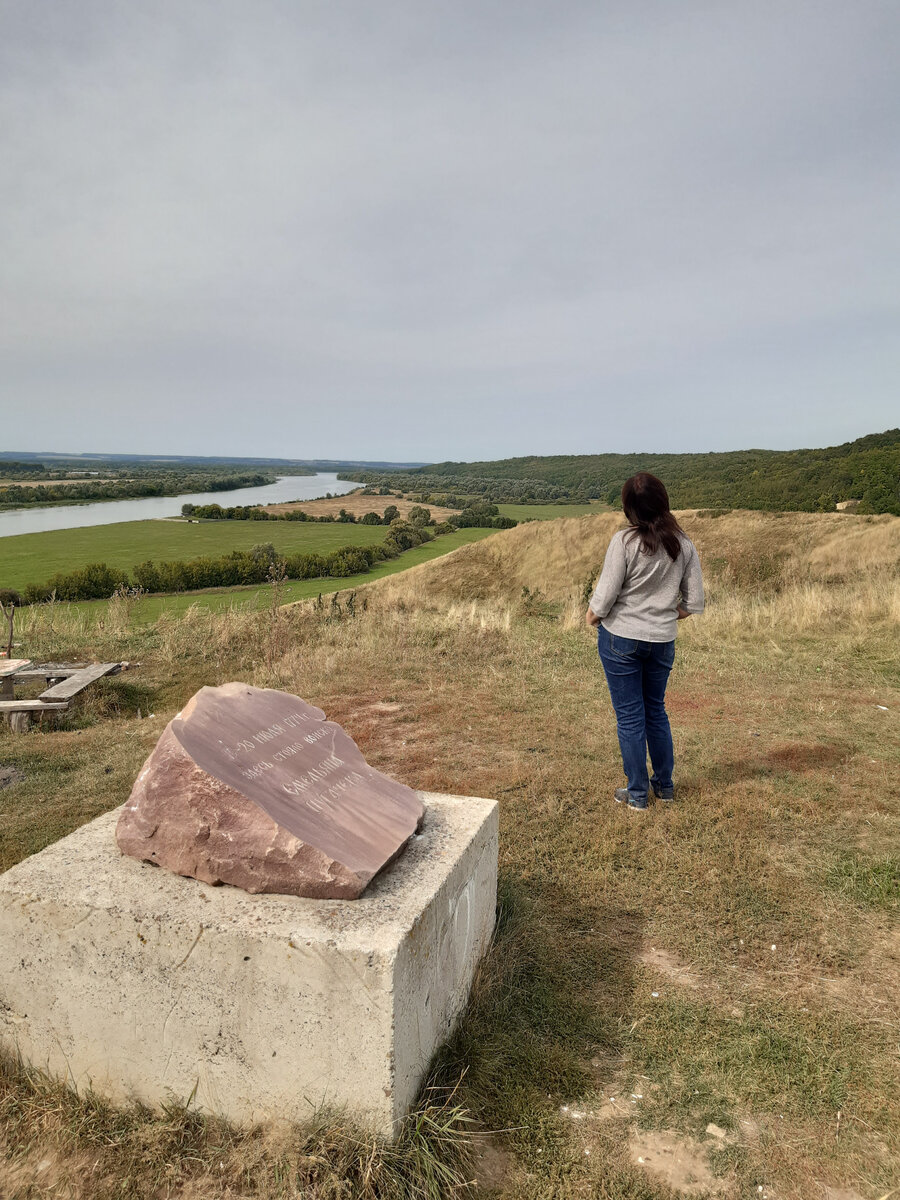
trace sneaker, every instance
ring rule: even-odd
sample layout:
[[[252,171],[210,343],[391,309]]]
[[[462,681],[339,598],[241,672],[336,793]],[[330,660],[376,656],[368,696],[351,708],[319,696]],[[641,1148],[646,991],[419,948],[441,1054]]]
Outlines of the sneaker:
[[[614,798],[617,803],[624,804],[630,809],[641,811],[646,811],[648,808],[647,800],[639,801],[635,800],[630,794],[627,789],[616,789],[614,793]]]
[[[674,787],[666,788],[659,788],[656,784],[651,782],[651,786],[655,797],[660,800],[666,802],[671,802],[675,800]]]

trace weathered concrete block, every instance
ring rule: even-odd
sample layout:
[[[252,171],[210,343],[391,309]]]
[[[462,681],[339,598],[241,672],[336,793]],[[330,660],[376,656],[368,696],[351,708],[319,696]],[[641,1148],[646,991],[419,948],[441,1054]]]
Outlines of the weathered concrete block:
[[[427,812],[421,832],[357,901],[314,900],[209,886],[121,855],[113,837],[119,810],[106,814],[0,876],[0,1041],[33,1065],[121,1102],[133,1097],[151,1104],[194,1096],[197,1106],[237,1122],[277,1119],[301,1120],[320,1105],[344,1106],[382,1133],[389,1134],[413,1101],[434,1050],[446,1038],[466,1001],[476,965],[489,943],[495,916],[498,826],[495,801],[420,793]]]

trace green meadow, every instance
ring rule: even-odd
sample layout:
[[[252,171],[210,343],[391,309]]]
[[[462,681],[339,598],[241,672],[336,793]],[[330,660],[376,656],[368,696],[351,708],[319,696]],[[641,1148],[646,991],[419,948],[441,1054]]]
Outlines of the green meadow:
[[[345,546],[369,546],[382,541],[387,531],[385,527],[353,524],[274,521],[214,521],[194,523],[164,520],[144,520],[131,522],[17,535],[0,539],[0,586],[20,589],[31,583],[44,583],[57,573],[72,571],[90,563],[103,562],[115,567],[130,568],[146,560],[163,561],[222,555],[237,549],[247,550],[260,543],[272,543],[280,553],[326,553]]]

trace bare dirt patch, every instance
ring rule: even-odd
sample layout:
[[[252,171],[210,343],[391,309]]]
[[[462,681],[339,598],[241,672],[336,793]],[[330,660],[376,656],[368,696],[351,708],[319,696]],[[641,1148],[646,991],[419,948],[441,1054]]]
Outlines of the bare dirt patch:
[[[826,744],[794,743],[781,743],[768,751],[767,759],[774,766],[792,771],[820,770],[841,763],[848,758],[851,752],[849,747]]]
[[[701,985],[701,981],[697,973],[693,971],[691,967],[681,962],[672,954],[664,949],[650,947],[642,951],[638,956],[640,962],[651,969],[660,973],[676,983],[697,991]]]
[[[711,696],[697,695],[689,695],[683,692],[673,690],[666,694],[666,705],[670,715],[681,717],[702,716],[712,707],[714,700]]]
[[[19,782],[22,782],[25,778],[25,774],[17,768],[12,766],[5,766],[0,763],[0,790]]]
[[[394,505],[402,517],[406,517],[413,507],[421,507],[414,502],[393,496],[375,496],[352,493],[347,495],[326,499],[270,505],[265,507],[265,511],[275,515],[301,510],[312,516],[338,515],[342,509],[358,518],[370,512],[374,512],[381,516],[389,505]],[[431,505],[426,505],[433,519],[440,523],[460,510]]]
[[[53,1197],[57,1200],[84,1200],[98,1191],[101,1180],[97,1170],[98,1160],[85,1154],[64,1154],[51,1147],[36,1150],[18,1158],[7,1158],[2,1140],[0,1140],[0,1196],[7,1200],[48,1197]]]
[[[729,1195],[728,1182],[715,1176],[709,1166],[702,1144],[694,1139],[669,1131],[637,1131],[632,1134],[628,1144],[629,1155],[634,1163],[682,1194],[691,1195],[705,1193],[712,1193],[722,1196]]]
[[[516,1163],[512,1155],[487,1136],[479,1136],[472,1166],[471,1177],[479,1195],[500,1194],[516,1171]]]

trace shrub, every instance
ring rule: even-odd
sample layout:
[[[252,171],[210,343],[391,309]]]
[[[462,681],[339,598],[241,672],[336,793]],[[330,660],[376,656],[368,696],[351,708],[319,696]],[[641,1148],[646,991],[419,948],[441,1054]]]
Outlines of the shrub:
[[[457,528],[489,528],[508,529],[516,526],[517,522],[512,518],[498,515],[499,511],[496,505],[479,503],[478,505],[471,505],[464,508],[461,512],[450,517],[449,522]]]
[[[315,553],[301,553],[287,556],[285,560],[285,567],[288,578],[303,579],[318,578],[327,574],[327,566],[325,557]]]
[[[356,574],[367,572],[370,568],[370,562],[366,554],[356,548],[348,549],[336,552],[328,557],[328,575],[335,577],[346,577]]]
[[[136,584],[143,590],[147,592],[158,592],[162,590],[159,571],[151,559],[134,567],[134,576]]]
[[[68,573],[57,573],[41,591],[47,593],[39,598],[45,599],[55,592],[57,599],[69,601],[92,599],[108,599],[120,588],[129,586],[128,574],[120,568],[112,568],[104,563],[92,563],[79,570]]]

